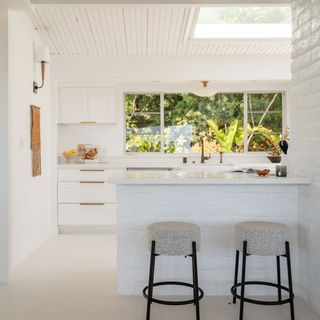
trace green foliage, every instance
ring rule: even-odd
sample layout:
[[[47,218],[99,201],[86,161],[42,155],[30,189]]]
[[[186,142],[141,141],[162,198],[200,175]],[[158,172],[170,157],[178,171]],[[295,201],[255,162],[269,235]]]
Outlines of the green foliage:
[[[200,140],[204,139],[206,152],[242,152],[244,148],[244,138],[243,115],[244,105],[242,93],[219,93],[212,97],[201,97],[188,93],[164,94],[164,152],[169,153],[176,153],[199,152]],[[161,152],[160,113],[160,94],[127,94],[126,99],[126,123],[127,127],[126,140],[126,152]],[[282,130],[282,94],[266,93],[249,94],[248,119],[248,133],[249,151],[265,151],[276,150],[279,140],[279,134]],[[271,112],[264,114],[268,107]]]
[[[212,120],[208,120],[208,124],[210,129],[213,131],[214,135],[218,142],[220,146],[222,152],[232,152],[233,147],[235,142],[235,138],[238,128],[238,120],[233,121],[230,125],[226,130],[222,129],[219,129],[215,122]]]
[[[132,152],[160,152],[161,148],[160,135],[152,135],[154,136],[143,135],[145,136],[128,133],[127,132],[126,137],[127,151]]]

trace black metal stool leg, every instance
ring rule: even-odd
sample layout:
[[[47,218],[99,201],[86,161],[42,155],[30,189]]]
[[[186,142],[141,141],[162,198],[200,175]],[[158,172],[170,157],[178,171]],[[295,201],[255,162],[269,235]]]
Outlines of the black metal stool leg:
[[[246,266],[247,250],[247,241],[244,241],[243,243],[242,262],[242,268],[241,287],[241,292],[240,307],[239,320],[243,320],[244,301],[245,287]]]
[[[193,304],[196,305],[196,296],[197,294],[194,282],[195,276],[195,269],[193,257],[193,253],[190,256],[192,260],[192,274],[193,284],[192,282],[193,288],[193,297],[194,301]],[[193,252],[193,248],[192,247],[192,252]]]
[[[155,263],[155,241],[152,241],[151,248],[150,265],[149,274],[148,291],[147,310],[146,316],[146,320],[150,320],[151,305],[152,301],[153,293],[154,273]]]
[[[290,250],[290,246],[288,241],[285,242],[286,254],[287,263],[288,277],[288,283],[290,300],[290,304],[291,320],[293,320],[295,319],[294,308],[294,298],[292,280],[291,263]]]
[[[240,251],[236,250],[235,267],[234,281],[234,285],[235,287],[238,281],[238,277],[239,261],[239,252]],[[236,301],[236,297],[234,294],[233,298],[233,302],[235,305]],[[235,295],[237,292],[237,288],[235,288]]]
[[[280,256],[278,256],[276,257],[277,265],[277,276],[278,292],[278,301],[281,301],[282,297],[281,292],[281,273],[280,260]]]
[[[197,262],[197,258],[196,243],[194,242],[192,242],[192,255],[193,273],[193,281],[194,291],[194,295],[196,310],[196,319],[199,320],[200,320],[200,315],[199,296],[198,277]]]

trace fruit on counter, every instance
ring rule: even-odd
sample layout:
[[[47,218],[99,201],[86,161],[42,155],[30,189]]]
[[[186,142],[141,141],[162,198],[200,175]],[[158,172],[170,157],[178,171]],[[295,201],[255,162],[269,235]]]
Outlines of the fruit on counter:
[[[78,151],[75,149],[70,149],[72,150],[65,151],[64,150],[63,155],[77,155]]]

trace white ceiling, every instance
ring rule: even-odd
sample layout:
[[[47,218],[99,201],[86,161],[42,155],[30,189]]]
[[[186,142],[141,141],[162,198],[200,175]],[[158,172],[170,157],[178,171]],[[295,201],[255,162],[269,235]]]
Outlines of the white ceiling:
[[[30,13],[33,23],[44,43],[48,44],[52,54],[61,55],[240,55],[289,55],[291,51],[291,40],[285,40],[189,40],[198,14],[199,6],[181,5],[57,5],[36,5]]]

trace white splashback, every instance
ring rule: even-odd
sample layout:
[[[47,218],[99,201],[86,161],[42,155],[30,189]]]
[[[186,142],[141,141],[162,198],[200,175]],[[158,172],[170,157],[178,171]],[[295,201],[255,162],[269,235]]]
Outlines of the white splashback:
[[[105,155],[112,156],[121,155],[123,152],[123,145],[118,141],[122,141],[123,137],[123,131],[119,130],[119,126],[115,125],[91,124],[76,124],[74,125],[59,125],[58,134],[58,154],[60,157],[63,151],[71,149],[76,148],[78,144],[90,144],[99,145],[101,154],[101,161],[105,161]]]

